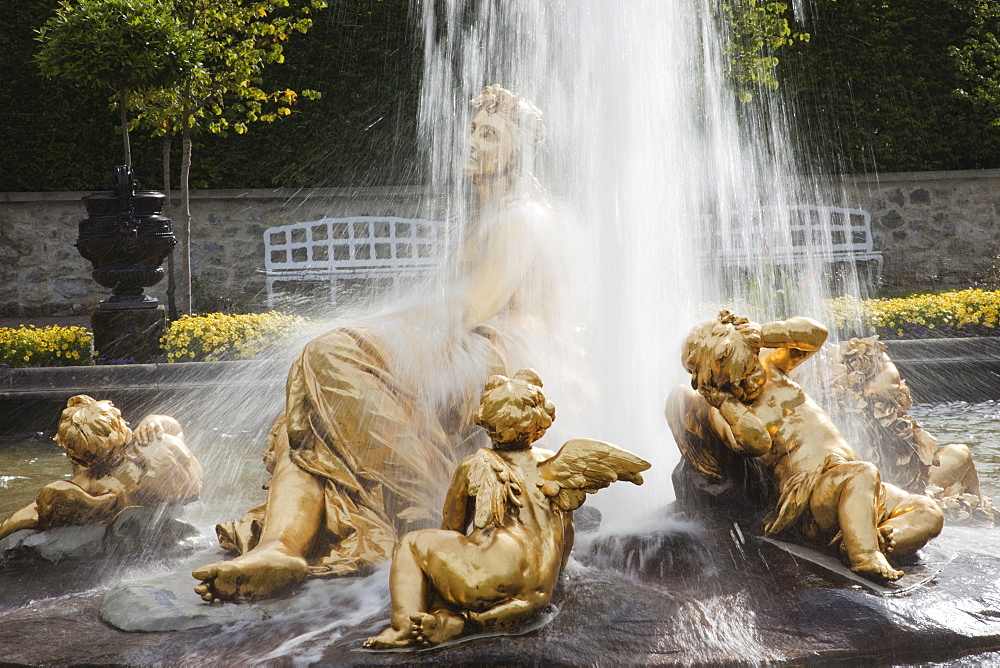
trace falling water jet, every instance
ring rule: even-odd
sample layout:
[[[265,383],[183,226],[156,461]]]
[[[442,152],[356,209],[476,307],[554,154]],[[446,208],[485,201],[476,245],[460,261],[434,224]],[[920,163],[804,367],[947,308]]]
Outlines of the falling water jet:
[[[527,0],[500,3],[447,1],[414,3],[424,25],[425,58],[420,119],[424,147],[429,157],[432,189],[453,188],[452,206],[462,209],[461,192],[455,190],[467,113],[463,104],[484,81],[498,81],[530,98],[545,111],[549,133],[537,172],[553,200],[560,202],[576,252],[558,271],[570,296],[563,336],[586,352],[583,359],[559,361],[581,367],[587,390],[567,400],[588,403],[563,429],[591,433],[631,448],[667,471],[676,462],[662,415],[662,399],[683,379],[675,359],[687,328],[733,299],[743,303],[760,320],[797,313],[822,318],[822,299],[827,296],[820,260],[829,235],[821,235],[801,266],[784,268],[784,283],[775,285],[775,267],[766,264],[768,250],[790,246],[788,204],[827,204],[840,194],[799,180],[778,104],[769,118],[736,101],[738,84],[724,78],[723,39],[708,2],[555,3]],[[760,258],[744,270],[722,265],[720,257]],[[664,485],[652,503],[670,501],[669,486]],[[632,495],[632,490],[613,490],[607,496]]]

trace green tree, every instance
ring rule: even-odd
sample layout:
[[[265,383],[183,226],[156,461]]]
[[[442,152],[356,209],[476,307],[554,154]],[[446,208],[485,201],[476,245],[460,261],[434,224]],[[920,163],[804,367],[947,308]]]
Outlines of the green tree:
[[[298,93],[290,89],[267,91],[261,87],[263,72],[268,65],[284,62],[284,45],[294,33],[306,33],[312,24],[311,12],[326,7],[325,0],[258,0],[247,2],[236,0],[174,0],[170,3],[174,15],[199,41],[203,48],[202,61],[174,83],[154,89],[137,90],[129,99],[129,104],[137,113],[137,119],[158,135],[180,134],[182,143],[180,184],[181,204],[178,229],[179,253],[183,265],[177,282],[173,265],[167,266],[172,278],[167,290],[172,312],[191,313],[190,233],[191,229],[190,196],[190,177],[192,154],[192,131],[202,129],[219,135],[232,131],[243,135],[252,122],[270,122],[290,114],[300,98],[317,99],[321,94],[307,88]],[[169,179],[169,164],[164,164],[165,188]],[[169,159],[169,149],[165,149],[165,159]]]
[[[722,22],[722,28],[727,36],[724,47],[726,73],[737,85],[742,101],[748,102],[753,98],[750,88],[757,87],[776,89],[780,85],[775,72],[779,61],[775,54],[781,49],[802,42],[808,42],[810,35],[796,23],[792,8],[788,3],[769,0],[725,0],[717,6],[718,13],[716,18]]]
[[[798,150],[802,155],[802,163],[825,173],[853,173],[1000,168],[1000,132],[991,123],[967,78],[963,79],[954,55],[956,46],[965,45],[972,22],[971,6],[996,6],[995,0],[839,0],[811,4],[806,24],[812,39],[802,48],[789,51],[777,68],[783,98],[792,106]],[[964,88],[970,95],[956,95],[954,91]]]
[[[127,96],[143,89],[170,85],[193,71],[201,52],[201,46],[194,35],[171,12],[168,6],[156,0],[64,0],[51,18],[39,29],[37,39],[43,45],[36,57],[43,76],[62,78],[84,86],[106,89],[113,93],[112,102],[119,108],[126,166],[131,167]]]
[[[978,108],[992,118],[993,125],[1000,126],[1000,5],[994,0],[969,0],[967,8],[969,26],[961,43],[950,49],[959,69],[959,87],[956,92],[960,97],[970,100]]]

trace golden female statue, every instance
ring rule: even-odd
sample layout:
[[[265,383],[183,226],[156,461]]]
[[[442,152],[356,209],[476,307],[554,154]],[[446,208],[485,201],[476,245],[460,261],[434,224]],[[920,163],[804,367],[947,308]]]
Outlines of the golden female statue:
[[[556,411],[541,391],[541,380],[533,369],[521,369],[513,379],[497,375],[489,379],[475,418],[493,442],[493,449],[482,449],[466,458],[456,470],[446,497],[441,529],[415,531],[405,535],[394,552],[389,584],[392,596],[391,626],[365,643],[368,648],[390,648],[443,643],[473,629],[490,631],[513,629],[550,602],[557,579],[571,552],[574,536],[572,511],[581,506],[586,496],[621,479],[642,485],[641,472],[649,468],[649,463],[615,446],[586,438],[566,442],[558,453],[532,446],[552,424]]]
[[[874,579],[895,580],[903,575],[887,560],[915,552],[940,532],[944,521],[940,508],[928,497],[882,483],[877,467],[859,458],[821,408],[789,376],[790,372],[822,347],[828,330],[812,319],[800,317],[758,325],[723,310],[717,319],[696,326],[685,342],[682,358],[696,391],[681,387],[670,396],[666,412],[674,437],[686,461],[705,476],[721,481],[727,473],[719,465],[724,450],[746,457],[760,458],[780,495],[774,517],[764,528],[770,535],[796,528],[805,538],[820,544],[840,544],[852,571]]]
[[[506,371],[520,351],[518,342],[546,334],[546,302],[551,296],[542,254],[551,216],[540,187],[529,172],[535,151],[545,136],[541,113],[529,102],[494,84],[473,101],[470,149],[465,171],[476,188],[478,212],[451,267],[455,288],[441,301],[362,321],[358,326],[334,330],[308,343],[293,363],[288,376],[284,424],[271,432],[274,468],[266,506],[241,523],[220,527],[224,544],[244,551],[239,557],[197,569],[192,575],[203,582],[195,590],[207,601],[271,596],[303,580],[309,574],[348,574],[388,559],[399,536],[409,530],[438,524],[442,485],[460,461],[476,448],[472,418],[484,377]]]
[[[106,522],[128,506],[182,505],[197,500],[202,484],[203,469],[184,442],[180,425],[171,417],[159,415],[146,416],[133,432],[111,401],[98,401],[87,395],[77,395],[69,399],[61,415],[55,441],[65,450],[74,470],[69,481],[56,481],[45,485],[34,502],[16,512],[0,524],[0,539],[20,529],[40,529]]]

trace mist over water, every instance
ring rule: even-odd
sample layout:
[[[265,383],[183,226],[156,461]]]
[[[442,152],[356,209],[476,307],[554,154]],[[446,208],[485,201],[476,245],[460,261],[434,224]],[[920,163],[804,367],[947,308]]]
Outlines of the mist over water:
[[[413,3],[424,30],[425,60],[420,116],[421,132],[435,192],[449,192],[449,220],[461,220],[470,207],[459,184],[471,113],[467,103],[487,84],[498,83],[534,102],[544,113],[548,136],[533,169],[558,211],[566,256],[556,271],[565,305],[559,336],[580,354],[561,359],[578,367],[565,387],[542,375],[560,413],[556,425],[561,433],[605,439],[647,457],[654,465],[641,492],[644,506],[672,499],[668,476],[678,456],[662,413],[670,389],[688,381],[679,362],[680,345],[691,326],[727,306],[758,321],[797,314],[822,318],[822,300],[828,296],[819,257],[831,242],[822,225],[806,230],[810,247],[799,265],[781,270],[768,260],[772,251],[791,245],[789,205],[832,204],[839,198],[825,186],[798,176],[782,104],[769,90],[753,89],[755,104],[743,104],[725,74],[724,34],[713,4],[682,1],[523,0],[491,1],[440,0]],[[635,492],[620,484],[594,499],[600,507],[634,502]],[[857,294],[857,277],[850,271],[842,280],[844,290]],[[740,267],[722,257],[745,259]]]

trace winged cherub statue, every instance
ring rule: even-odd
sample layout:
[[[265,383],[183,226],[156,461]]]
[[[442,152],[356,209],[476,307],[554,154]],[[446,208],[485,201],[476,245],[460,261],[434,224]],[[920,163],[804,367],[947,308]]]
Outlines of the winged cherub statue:
[[[642,485],[641,473],[651,464],[613,445],[590,439],[574,439],[565,443],[558,453],[532,446],[552,424],[556,411],[541,390],[542,381],[533,369],[521,369],[513,378],[490,376],[474,419],[492,440],[493,449],[482,448],[458,465],[444,503],[442,529],[409,532],[395,548],[390,574],[391,626],[365,642],[368,648],[392,648],[443,643],[471,631],[495,631],[515,628],[551,600],[553,589],[572,548],[574,533],[572,511],[581,506],[586,496],[621,479]]]

